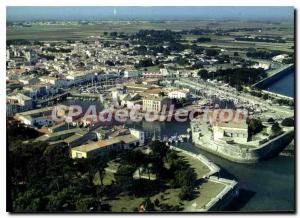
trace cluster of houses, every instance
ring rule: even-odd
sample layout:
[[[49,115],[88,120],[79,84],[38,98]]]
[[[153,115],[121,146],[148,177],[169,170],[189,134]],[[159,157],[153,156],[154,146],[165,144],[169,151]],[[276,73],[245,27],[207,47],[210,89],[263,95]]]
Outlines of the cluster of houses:
[[[144,145],[145,141],[145,137],[144,132],[136,129],[126,128],[123,126],[105,126],[99,123],[96,125],[84,126],[79,117],[70,122],[66,122],[54,119],[52,115],[53,111],[53,107],[47,107],[42,109],[37,109],[15,114],[15,119],[24,124],[35,128],[42,127],[38,129],[42,134],[40,137],[36,138],[35,141],[46,142],[52,145],[70,146],[70,154],[72,158],[86,158],[96,154],[103,154],[111,150],[131,149],[135,147]],[[60,118],[67,118],[69,108],[65,106],[65,109],[57,110],[55,115]]]
[[[134,109],[139,110],[153,112],[161,112],[165,107],[166,111],[174,102],[174,99],[178,100],[183,99],[191,99],[191,92],[187,89],[168,88],[158,85],[159,79],[155,79],[151,78],[152,79],[145,79],[142,83],[132,82],[126,83],[121,87],[114,87],[111,91],[112,100],[119,103],[119,105],[126,108],[130,110]]]
[[[52,144],[61,143],[70,147],[72,158],[88,157],[92,154],[113,149],[125,149],[144,144],[144,132],[132,129],[128,129],[123,131],[107,132],[100,126],[93,126],[85,120],[76,117],[70,122],[60,122],[53,119],[53,107],[36,108],[37,101],[71,90],[76,90],[82,85],[93,84],[97,81],[110,79],[117,80],[122,80],[122,85],[112,88],[109,93],[110,100],[117,105],[130,110],[135,109],[153,112],[161,112],[165,107],[166,111],[174,102],[183,101],[191,98],[190,90],[171,87],[161,86],[161,79],[171,77],[198,77],[199,68],[194,69],[181,66],[175,61],[179,58],[187,59],[190,67],[199,62],[209,71],[213,71],[235,67],[239,67],[239,63],[231,64],[236,61],[233,57],[230,63],[219,63],[215,57],[208,58],[205,54],[194,54],[190,48],[180,52],[171,52],[167,56],[161,53],[141,55],[136,52],[135,48],[140,46],[133,43],[128,39],[122,41],[114,40],[97,40],[34,43],[27,43],[23,45],[8,45],[6,49],[6,91],[7,95],[6,102],[6,116],[13,116],[18,120],[26,125],[38,128],[44,134],[37,139]],[[245,139],[249,136],[244,125],[237,128],[231,126],[226,123],[213,126],[214,139],[218,140],[226,136]],[[135,65],[146,59],[151,61],[154,66],[136,68]],[[270,69],[270,62],[258,62],[253,68]],[[273,61],[282,61],[286,56],[275,56]],[[64,111],[60,111],[60,116],[67,116],[68,106]],[[222,49],[220,54],[227,55],[228,51]]]

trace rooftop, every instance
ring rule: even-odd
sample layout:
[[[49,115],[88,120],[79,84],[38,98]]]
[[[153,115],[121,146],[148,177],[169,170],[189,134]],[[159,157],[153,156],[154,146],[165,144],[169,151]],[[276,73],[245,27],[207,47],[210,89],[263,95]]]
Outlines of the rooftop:
[[[89,152],[100,148],[107,147],[107,146],[115,144],[120,142],[120,140],[116,138],[111,138],[113,139],[108,139],[99,141],[97,142],[85,144],[77,147],[72,148],[72,150],[83,152]]]
[[[88,152],[105,147],[115,144],[123,142],[126,144],[134,143],[134,142],[138,141],[138,138],[130,134],[125,135],[119,136],[109,139],[107,139],[96,142],[86,144],[76,147],[72,148],[72,150],[84,152]]]

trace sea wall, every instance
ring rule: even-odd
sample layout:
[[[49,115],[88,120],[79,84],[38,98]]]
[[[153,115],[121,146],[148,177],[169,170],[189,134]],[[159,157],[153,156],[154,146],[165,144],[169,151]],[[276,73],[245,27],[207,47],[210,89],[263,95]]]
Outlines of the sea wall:
[[[237,146],[233,145],[225,144],[219,144],[215,142],[211,141],[211,143],[201,143],[200,141],[194,140],[193,141],[197,146],[207,151],[215,154],[229,160],[240,163],[254,163],[260,160],[268,158],[273,156],[277,154],[287,146],[294,137],[294,130],[289,130],[284,133],[278,136],[271,140],[270,140],[256,148],[241,148]]]
[[[212,211],[210,212],[216,211],[220,211],[227,207],[234,199],[238,197],[239,193],[239,189],[238,184],[236,181],[212,176],[209,179],[209,181],[218,183],[225,184],[226,186],[218,195],[213,198],[204,206],[203,211]]]
[[[170,146],[170,149],[172,149],[193,157],[197,159],[207,166],[210,170],[210,172],[201,178],[207,179],[206,180],[208,181],[225,185],[225,188],[219,193],[214,197],[210,199],[210,201],[200,208],[196,208],[195,212],[203,212],[216,211],[220,211],[229,205],[234,199],[238,197],[239,193],[239,191],[238,182],[234,180],[231,180],[214,176],[215,175],[220,171],[219,167],[204,156],[200,154],[196,154],[174,146]]]
[[[294,71],[294,65],[292,64],[290,65],[288,65],[278,70],[278,72],[273,74],[270,76],[262,80],[255,84],[253,85],[256,87],[262,89],[267,86],[268,86],[276,81],[277,81],[286,75],[288,75],[293,69]]]

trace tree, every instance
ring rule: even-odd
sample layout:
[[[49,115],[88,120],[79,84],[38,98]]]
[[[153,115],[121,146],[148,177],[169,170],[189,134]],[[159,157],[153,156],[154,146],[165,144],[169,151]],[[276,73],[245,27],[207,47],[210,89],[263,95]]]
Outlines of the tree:
[[[166,154],[169,149],[163,142],[157,141],[155,141],[150,144],[150,148],[151,150],[153,155],[157,157],[159,157],[160,160],[164,160],[162,159],[164,158]]]
[[[266,100],[269,98],[269,95],[265,93],[264,95],[263,93],[263,99]]]
[[[179,56],[176,60],[177,63],[182,66],[187,65],[189,63],[187,59],[180,57]]]
[[[145,155],[139,150],[138,151],[134,151],[132,156],[132,161],[135,167],[138,168],[139,175],[139,179],[141,179],[141,169],[142,165],[143,167],[147,166],[146,159]]]
[[[179,195],[180,200],[190,200],[193,196],[193,188],[187,186],[183,186],[180,190]]]
[[[236,87],[237,91],[242,91],[243,89],[243,88],[239,83]]]
[[[45,200],[41,191],[36,189],[30,189],[28,190],[27,190],[18,194],[13,203],[13,207],[14,211],[19,212],[27,212],[40,211],[45,210]]]
[[[216,49],[206,49],[205,51],[206,55],[211,57],[212,56],[217,56],[220,52],[220,50]]]
[[[203,54],[204,48],[200,47],[195,44],[194,43],[191,47],[191,49],[194,53],[195,54]]]
[[[8,149],[9,151],[8,158],[11,169],[8,176],[9,182],[11,188],[10,193],[11,199],[8,203],[12,211],[26,212],[45,211],[73,211],[76,209],[75,204],[79,195],[89,198],[93,198],[98,201],[98,194],[96,197],[95,185],[93,182],[96,172],[99,175],[98,184],[103,184],[101,181],[104,175],[104,171],[106,164],[105,159],[101,158],[89,159],[78,159],[74,160],[70,158],[68,146],[56,145],[48,145],[47,143],[35,142],[30,139],[30,134],[26,135],[32,131],[21,125],[8,125]],[[28,142],[24,142],[24,139],[28,139]]]
[[[263,127],[262,123],[260,119],[256,119],[254,118],[247,121],[248,122],[248,126],[250,134],[254,135],[255,134],[260,132],[261,130],[262,132]]]
[[[282,124],[281,122],[282,126],[284,126],[290,127],[294,126],[294,119],[291,117],[283,119]]]
[[[76,211],[83,212],[97,211],[101,210],[101,202],[100,202],[96,199],[91,197],[87,197],[85,198],[81,198],[77,201],[76,202]]]
[[[77,192],[76,192],[74,187],[69,186],[69,187],[63,189],[59,192],[55,192],[53,191],[49,196],[49,200],[47,206],[47,210],[50,211],[60,211],[73,210],[75,206],[75,200],[77,197]]]
[[[146,199],[141,203],[140,208],[140,212],[153,211],[154,211],[154,203],[151,203],[153,202],[149,199],[151,198],[148,198]]]
[[[211,38],[207,37],[201,37],[196,40],[196,41],[200,43],[211,42]]]
[[[205,69],[200,69],[202,70],[198,71],[198,76],[199,76],[203,79],[205,80],[209,78],[209,75],[207,74],[209,74],[207,70]]]
[[[115,66],[114,62],[110,61],[111,60],[106,60],[105,63],[106,65],[111,66]]]
[[[89,167],[92,169],[90,170],[94,169],[96,170],[92,172],[96,172],[99,175],[100,185],[103,186],[103,181],[105,174],[105,169],[107,166],[107,161],[105,157],[101,156],[95,156],[89,160],[90,163]],[[94,175],[95,177],[95,174]]]
[[[138,55],[146,55],[147,53],[147,47],[145,46],[138,46],[133,49],[137,52]]]
[[[119,34],[116,32],[110,32],[110,36],[113,37],[115,37]]]
[[[136,169],[134,166],[128,165],[120,165],[118,169],[116,173],[115,172],[115,177],[117,185],[122,191],[125,191],[132,192],[133,184],[133,173],[134,173]]]
[[[197,175],[196,174],[192,168],[188,168],[184,170],[180,170],[175,173],[175,178],[180,186],[185,187],[183,186],[192,187],[194,186],[197,179]]]
[[[136,68],[140,68],[149,67],[154,65],[151,58],[148,58],[140,60],[139,61],[138,63],[134,65]]]
[[[174,179],[176,180],[177,186],[181,187],[180,193],[179,194],[179,198],[182,200],[189,200],[192,198],[193,194],[193,190],[196,183],[197,177],[197,176],[193,169],[192,168],[188,168],[184,170],[180,170],[175,173],[175,177]]]
[[[272,125],[271,129],[274,135],[279,135],[277,134],[281,133],[282,129],[279,125],[278,122],[276,122]]]

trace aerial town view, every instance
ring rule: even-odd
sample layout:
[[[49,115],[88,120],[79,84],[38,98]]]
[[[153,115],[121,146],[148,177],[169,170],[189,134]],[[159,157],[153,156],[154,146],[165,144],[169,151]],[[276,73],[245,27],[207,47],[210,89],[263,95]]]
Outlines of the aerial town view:
[[[294,116],[295,110],[294,7],[88,7],[32,7],[9,6],[6,11],[6,85],[7,211],[16,213],[41,212],[133,213],[246,212],[295,212],[295,157]]]

